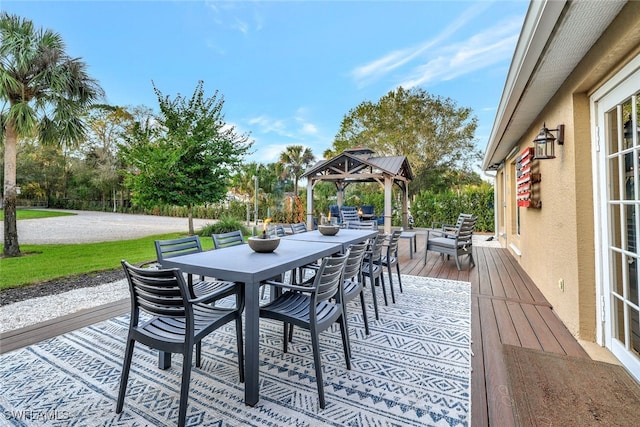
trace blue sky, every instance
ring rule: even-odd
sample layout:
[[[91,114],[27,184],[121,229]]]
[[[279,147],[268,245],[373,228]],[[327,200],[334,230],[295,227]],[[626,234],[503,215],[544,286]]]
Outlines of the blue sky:
[[[156,110],[158,103],[152,87],[152,80],[164,95],[191,95],[199,80],[203,80],[206,93],[210,97],[217,89],[224,98],[224,119],[255,141],[254,152],[247,160],[273,162],[286,146],[296,144],[310,147],[317,158],[330,146],[345,114],[364,101],[376,102],[394,88],[419,86],[431,94],[451,98],[460,106],[471,107],[478,118],[477,145],[484,151],[529,1],[118,1],[58,1],[0,0],[0,9],[31,19],[37,27],[49,28],[61,34],[71,56],[80,57],[88,64],[90,74],[100,82],[110,104],[128,106],[145,105]]]

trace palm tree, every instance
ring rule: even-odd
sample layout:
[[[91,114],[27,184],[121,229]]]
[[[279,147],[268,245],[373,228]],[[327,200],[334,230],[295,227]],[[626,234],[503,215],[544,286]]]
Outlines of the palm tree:
[[[313,163],[315,159],[310,148],[306,148],[300,145],[294,145],[290,146],[287,146],[280,156],[279,163],[284,166],[284,175],[293,178],[294,184],[294,194],[298,196],[298,179],[306,169],[309,166]]]
[[[2,105],[0,112],[0,132],[4,140],[4,256],[20,256],[20,250],[18,241],[16,217],[16,181],[17,147],[19,138],[35,136],[43,143],[73,144],[83,139],[86,129],[79,112],[103,96],[103,91],[97,82],[88,76],[85,64],[78,58],[71,58],[65,52],[65,45],[60,35],[50,30],[36,30],[32,21],[4,12],[0,15],[0,101]]]

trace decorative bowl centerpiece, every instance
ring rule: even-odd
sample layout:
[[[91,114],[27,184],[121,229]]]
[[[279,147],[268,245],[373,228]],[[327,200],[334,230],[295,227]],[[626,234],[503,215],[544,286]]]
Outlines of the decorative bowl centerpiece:
[[[340,228],[339,226],[335,225],[319,225],[318,228],[321,234],[328,236],[332,236],[337,234]]]
[[[261,236],[248,237],[248,243],[252,250],[259,253],[269,253],[274,251],[278,247],[280,242],[280,238],[276,236],[271,237],[271,236],[265,235]]]

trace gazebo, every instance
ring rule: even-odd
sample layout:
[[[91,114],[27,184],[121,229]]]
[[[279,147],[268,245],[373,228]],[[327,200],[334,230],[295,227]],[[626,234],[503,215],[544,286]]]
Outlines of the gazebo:
[[[355,148],[346,150],[329,160],[322,160],[305,172],[300,178],[307,178],[307,225],[313,224],[313,189],[318,182],[329,181],[335,184],[337,192],[337,205],[342,206],[344,199],[344,190],[349,184],[359,182],[377,182],[384,190],[384,233],[391,233],[392,211],[392,192],[393,184],[397,185],[402,192],[402,222],[405,229],[408,224],[408,183],[414,178],[407,156],[376,157],[373,150],[366,148]]]

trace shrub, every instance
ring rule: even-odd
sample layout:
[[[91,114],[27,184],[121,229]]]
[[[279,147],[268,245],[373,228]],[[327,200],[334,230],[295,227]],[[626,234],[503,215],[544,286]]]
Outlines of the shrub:
[[[237,230],[241,230],[243,235],[247,236],[251,234],[240,220],[227,216],[221,218],[215,223],[206,225],[196,232],[196,234],[202,237],[208,237],[213,234],[217,234],[229,232]]]

